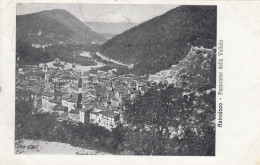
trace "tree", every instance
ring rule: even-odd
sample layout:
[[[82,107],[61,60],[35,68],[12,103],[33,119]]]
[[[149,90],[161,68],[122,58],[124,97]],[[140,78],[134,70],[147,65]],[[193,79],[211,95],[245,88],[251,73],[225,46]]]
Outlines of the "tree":
[[[15,138],[18,139],[22,138],[23,136],[23,131],[26,127],[26,124],[31,120],[32,116],[32,107],[33,107],[31,102],[29,102],[21,100],[16,100],[15,105]]]

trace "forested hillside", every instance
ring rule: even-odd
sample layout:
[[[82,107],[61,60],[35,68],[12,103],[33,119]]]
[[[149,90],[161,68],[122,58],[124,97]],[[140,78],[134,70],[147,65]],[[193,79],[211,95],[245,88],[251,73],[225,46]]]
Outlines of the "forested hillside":
[[[152,73],[165,69],[170,68],[172,64],[177,64],[189,51],[191,45],[199,45],[205,47],[211,48],[216,45],[216,24],[217,6],[181,6],[176,8],[175,8],[160,16],[156,17],[133,28],[123,33],[116,36],[102,45],[100,52],[106,56],[123,62],[128,64],[135,63],[134,72],[139,74]]]
[[[105,38],[93,31],[82,22],[74,16],[65,10],[61,9],[56,9],[54,10],[48,10],[30,14],[23,15],[19,15],[16,17],[17,33],[17,39],[19,40],[28,41],[34,43],[45,43],[56,44],[61,42],[64,43],[85,43],[90,44],[91,41],[105,41]]]
[[[198,155],[202,156],[209,155],[215,155],[215,103],[216,99],[215,84],[215,62],[216,54],[215,49],[209,49],[193,48],[187,56],[175,67],[175,71],[173,76],[177,79],[176,84],[183,82],[181,86],[175,87],[173,83],[164,87],[162,83],[150,89],[142,96],[139,96],[133,103],[129,102],[126,102],[126,109],[124,116],[127,123],[132,126],[133,130],[128,131],[125,142],[128,144],[129,150],[134,150],[134,153],[146,155]]]

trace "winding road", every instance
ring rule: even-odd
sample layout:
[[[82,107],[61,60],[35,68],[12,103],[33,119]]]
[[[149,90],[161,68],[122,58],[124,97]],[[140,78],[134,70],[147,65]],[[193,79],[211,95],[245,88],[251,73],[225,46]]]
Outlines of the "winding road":
[[[108,58],[101,54],[102,53],[96,52],[96,55],[103,59],[103,60],[114,63],[120,65],[127,66],[129,68],[134,67],[131,65],[125,64],[121,62]]]

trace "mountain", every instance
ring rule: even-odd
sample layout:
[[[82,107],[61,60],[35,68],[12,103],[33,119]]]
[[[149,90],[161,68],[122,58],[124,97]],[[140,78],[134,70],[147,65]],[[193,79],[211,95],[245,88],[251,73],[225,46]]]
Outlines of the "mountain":
[[[154,18],[128,30],[123,33],[116,36],[102,45],[99,51],[104,55],[127,64],[134,64],[133,72],[139,74],[154,73],[161,70],[169,68],[174,64],[176,64],[188,54],[191,45],[194,46],[202,46],[208,48],[216,47],[216,24],[217,6],[181,6],[167,12],[160,16]]]
[[[97,43],[102,43],[106,40],[104,37],[93,31],[78,19],[74,16],[65,10],[61,9],[56,9],[54,10],[48,10],[30,14],[16,16],[17,30],[17,41],[21,40],[33,43],[38,43],[36,44],[43,43],[53,44],[62,43],[73,43],[73,44],[77,43],[90,44],[94,42]]]
[[[116,34],[106,33],[98,33],[108,40],[114,37]]]
[[[94,31],[99,33],[103,33],[118,34],[122,33],[127,30],[133,27],[138,25],[137,23],[125,22],[86,22],[84,23]]]

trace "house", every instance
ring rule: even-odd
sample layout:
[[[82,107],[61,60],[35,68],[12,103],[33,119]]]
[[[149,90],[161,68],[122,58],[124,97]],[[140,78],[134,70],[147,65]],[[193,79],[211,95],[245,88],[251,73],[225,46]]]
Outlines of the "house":
[[[39,69],[37,65],[22,65],[21,68],[22,68],[24,72],[30,71],[33,72],[38,70]]]
[[[68,113],[66,112],[62,113],[61,113],[57,119],[59,121],[67,121],[68,119]]]
[[[33,91],[29,90],[21,89],[16,89],[15,94],[16,101],[17,100],[32,101],[33,101],[36,96],[36,95]]]
[[[83,109],[79,109],[79,121],[84,124],[90,123],[90,112],[94,110],[93,108],[81,108]]]
[[[48,72],[48,68],[47,64],[44,64],[42,67],[42,71],[44,72]]]
[[[110,131],[112,131],[112,129],[116,128],[120,121],[120,114],[109,110],[105,110],[95,109],[94,107],[94,110],[90,112],[90,123],[98,125],[107,129]]]
[[[123,87],[118,87],[120,88],[116,88],[115,91],[115,97],[120,100],[121,99],[123,98],[121,97],[127,93],[127,89],[126,91]]]
[[[40,97],[36,97],[34,100],[33,105],[35,109],[40,109],[42,106],[42,98]]]
[[[105,95],[107,98],[111,98],[115,97],[115,93],[111,91],[107,91],[105,94]]]
[[[77,123],[80,122],[80,117],[79,112],[81,112],[77,109],[72,109],[74,110],[70,110],[68,114],[68,119],[73,121]]]
[[[95,109],[91,111],[90,114],[90,123],[98,125],[101,120],[101,116],[99,112],[103,111],[102,110],[97,108],[93,108]]]
[[[55,99],[54,94],[50,92],[44,92],[42,95],[42,107],[41,109],[45,112],[51,113],[52,112],[52,108],[57,104],[50,102],[51,100]]]
[[[68,112],[70,113],[71,110],[75,110],[77,108],[82,108],[82,97],[83,99],[82,94],[82,79],[80,78],[77,85],[78,86],[72,85],[77,88],[77,92],[75,93],[71,93],[63,96],[62,101],[62,105],[68,107]]]
[[[132,89],[128,90],[128,94],[130,94],[130,99],[133,100],[139,95],[141,94],[141,92],[137,90],[130,90]]]
[[[68,112],[70,112],[73,108],[74,110],[77,104],[77,95],[67,94],[68,95],[64,95],[62,98],[62,106],[64,106],[68,108]]]
[[[139,88],[146,88],[147,84],[147,82],[146,81],[138,80],[136,82],[136,89],[139,90],[141,89]]]
[[[60,63],[60,59],[58,58],[57,58],[53,61],[57,64],[59,64]]]
[[[111,99],[112,101],[111,97],[107,97],[109,98],[102,98],[101,102],[102,100],[102,104],[104,107],[108,107],[111,106]]]
[[[64,65],[65,69],[72,69],[73,65],[70,63],[65,63]]]
[[[118,112],[117,113],[122,111],[122,107],[118,106],[110,106],[109,109],[114,112]]]
[[[43,108],[44,112],[47,112],[52,113],[52,108],[56,105],[62,102],[62,95],[64,94],[59,91],[54,90],[53,92],[49,91],[46,91],[42,93],[42,110]]]
[[[69,76],[64,76],[64,77],[57,79],[59,78],[55,77],[54,76],[53,81],[56,81],[59,82],[57,81],[62,82],[67,82],[68,83],[69,82],[77,84],[79,81],[79,79],[75,77]]]
[[[114,97],[113,99],[112,97],[111,104],[112,106],[119,107],[121,106],[121,101],[118,99]]]
[[[96,88],[95,86],[95,93],[98,98],[102,96],[102,94],[103,96],[105,92],[106,94],[106,88],[105,88],[101,86],[97,86]]]
[[[82,103],[84,105],[84,104],[90,104],[90,103],[94,103],[96,101],[96,97],[92,95],[83,95],[83,98],[82,98]],[[84,107],[84,106],[83,107]]]
[[[102,119],[100,123],[98,124],[101,126],[102,126],[107,129],[111,131],[112,131],[112,129],[116,128],[119,123],[120,119],[120,115],[117,113],[115,113],[112,111],[107,110],[109,111],[102,111],[100,112],[102,116]]]
[[[137,86],[136,82],[130,82],[128,85],[128,87],[132,90],[136,90],[137,89],[136,86]]]
[[[149,74],[149,78],[148,81],[153,82],[158,82],[160,77],[159,75],[155,74]]]
[[[85,72],[85,70],[82,74],[82,78],[86,78],[90,76],[90,73],[89,72]]]
[[[54,113],[55,112],[60,115],[63,113],[68,113],[68,107],[66,107],[61,104],[59,104],[55,105],[52,109]]]
[[[29,85],[29,83],[28,81],[27,88],[34,92],[37,96],[41,96],[41,95],[44,90],[44,86],[37,84]]]
[[[68,93],[72,93],[70,94],[76,93],[80,93],[81,91],[80,92],[78,86],[74,85],[69,85],[71,86],[66,89],[68,89]]]
[[[133,79],[132,77],[123,77],[119,80],[122,80],[120,81],[124,83],[123,84],[127,85],[134,80]]]
[[[40,71],[36,71],[38,72],[28,72],[24,74],[24,79],[27,80],[33,80],[37,81],[41,80],[45,80],[45,73]]]

